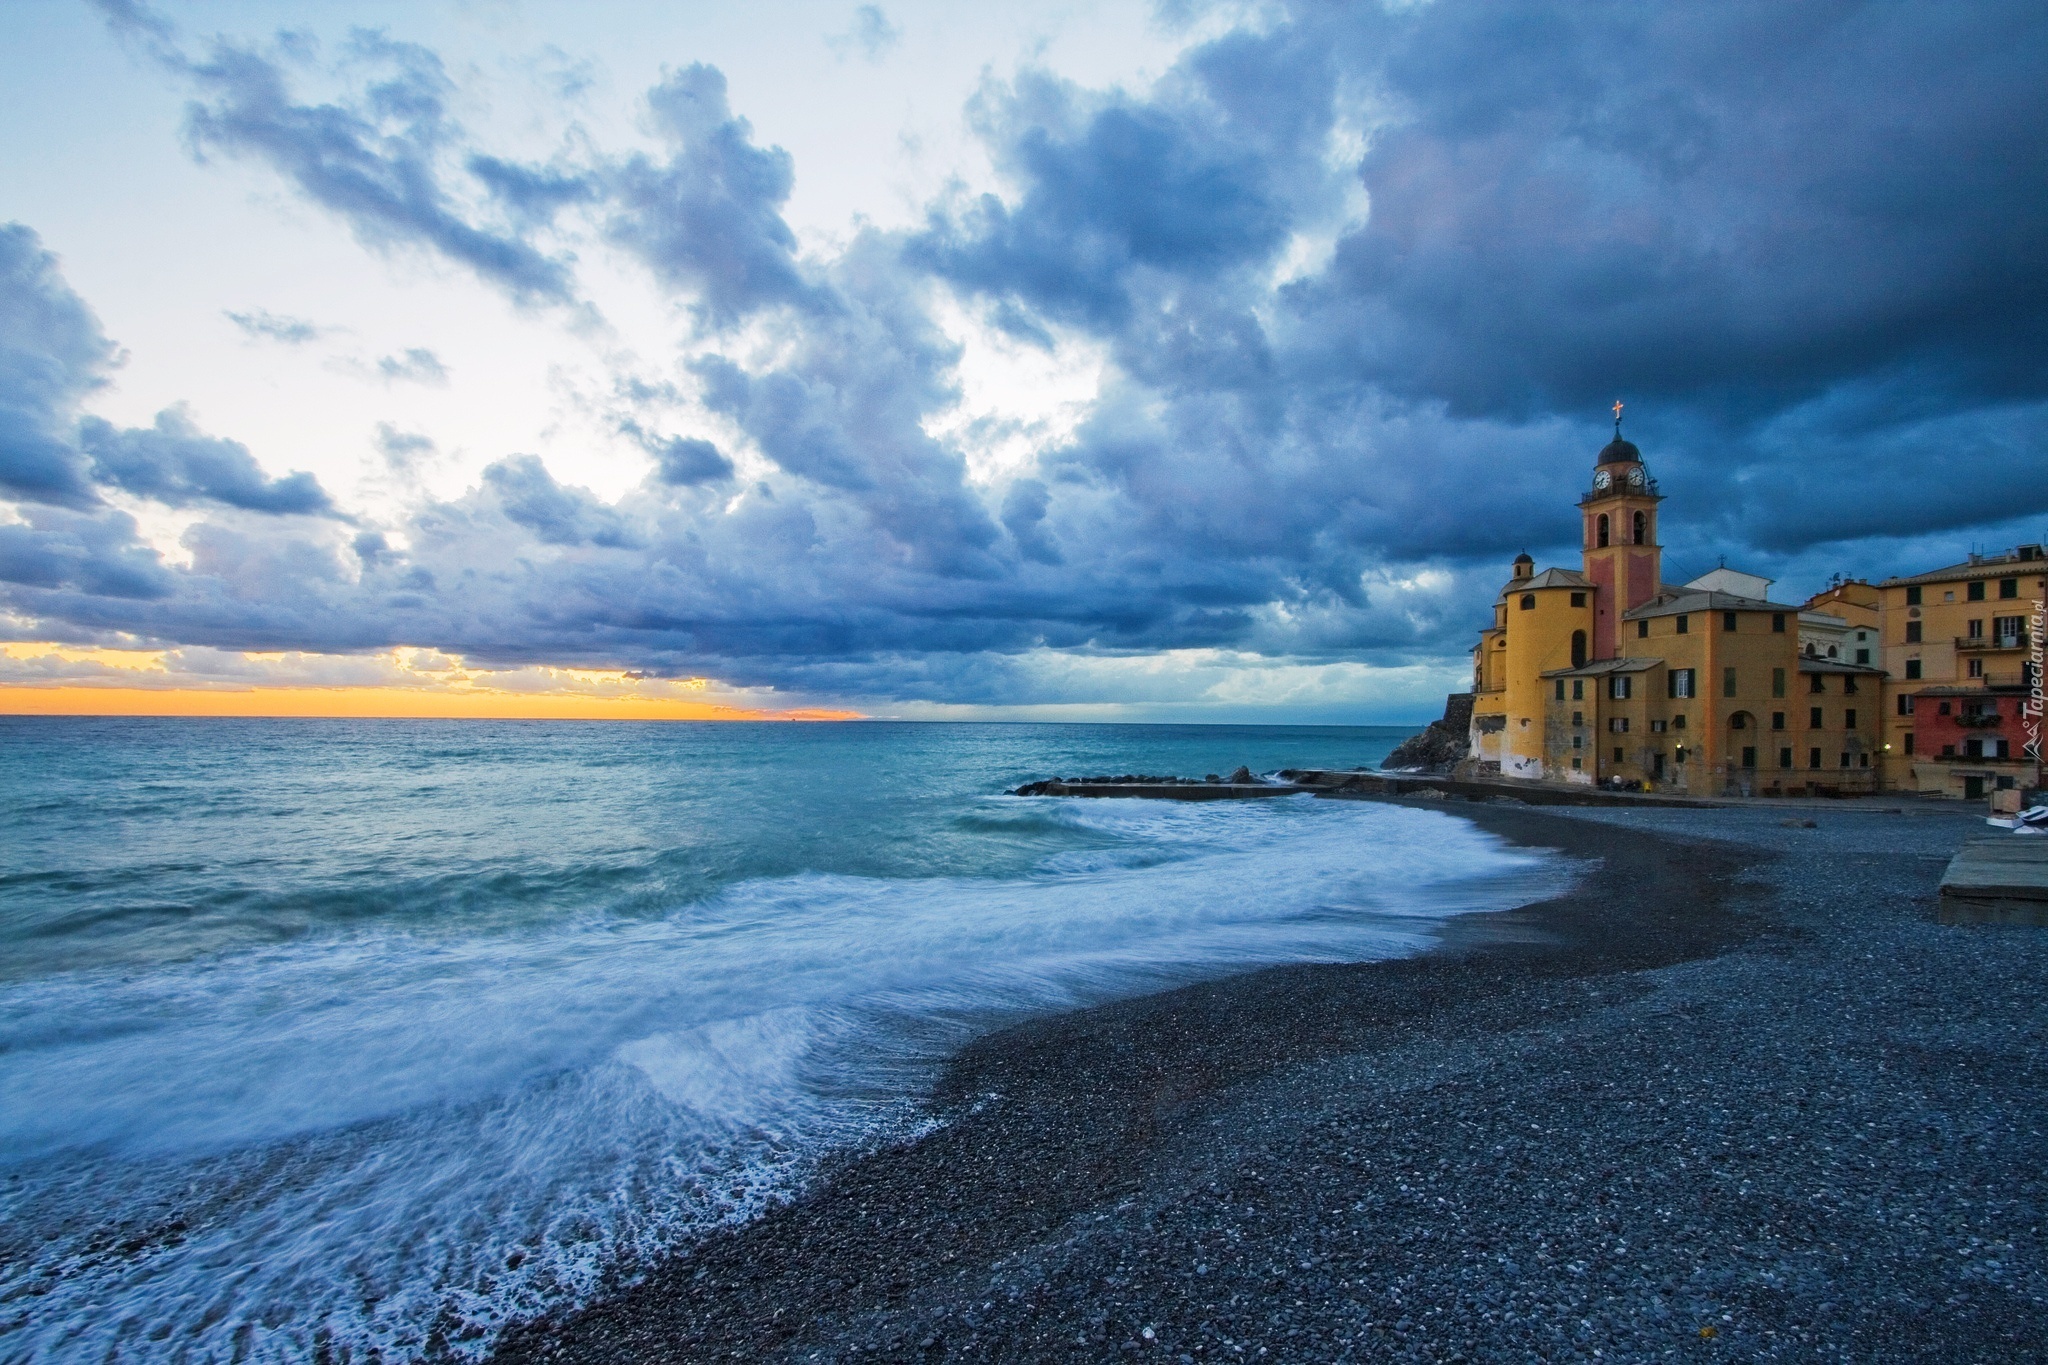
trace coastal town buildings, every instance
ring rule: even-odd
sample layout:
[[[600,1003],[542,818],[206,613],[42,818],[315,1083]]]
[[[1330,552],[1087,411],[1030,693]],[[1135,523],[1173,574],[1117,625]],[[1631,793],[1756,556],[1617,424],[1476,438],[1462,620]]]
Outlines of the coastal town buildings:
[[[1465,765],[1473,774],[1518,780],[1634,786],[1716,795],[1860,794],[1878,790],[1884,780],[1885,666],[1878,661],[1881,607],[1863,585],[1843,584],[1803,606],[1770,600],[1771,580],[1722,566],[1681,584],[1665,583],[1658,523],[1663,497],[1635,445],[1621,437],[1618,411],[1615,438],[1598,456],[1590,487],[1578,501],[1582,532],[1581,566],[1538,570],[1527,554],[1517,558],[1474,653],[1469,755]]]
[[[2040,545],[2024,545],[2000,555],[1974,555],[1965,563],[1881,582],[1880,630],[1889,696],[1885,711],[1886,785],[1897,789],[1973,798],[2000,790],[2039,788],[2043,763],[2027,746],[2038,730],[2029,728],[2026,707],[2035,698],[2040,666],[2039,614],[2048,594],[2048,555]]]

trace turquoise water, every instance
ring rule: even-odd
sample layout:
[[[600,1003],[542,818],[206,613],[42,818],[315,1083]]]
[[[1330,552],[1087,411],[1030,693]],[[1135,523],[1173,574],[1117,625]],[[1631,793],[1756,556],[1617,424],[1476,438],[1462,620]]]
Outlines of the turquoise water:
[[[0,719],[0,1359],[298,1359],[324,1345],[408,1356],[483,1350],[498,1329],[792,1190],[824,1151],[918,1128],[918,1096],[950,1047],[1000,1021],[1269,962],[1366,959],[1417,951],[1445,914],[1519,904],[1560,884],[1557,864],[1436,812],[1298,798],[1206,804],[1008,798],[1002,790],[1040,776],[1375,764],[1406,731],[1332,728],[854,724],[842,725],[90,720]]]

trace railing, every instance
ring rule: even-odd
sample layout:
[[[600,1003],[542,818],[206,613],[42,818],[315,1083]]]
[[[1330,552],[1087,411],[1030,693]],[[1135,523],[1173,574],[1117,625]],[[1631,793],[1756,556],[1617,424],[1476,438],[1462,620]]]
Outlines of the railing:
[[[1990,636],[1956,637],[1954,646],[1961,651],[1995,651],[2024,650],[2032,647],[2029,632],[2022,631],[2017,634],[2002,634]]]

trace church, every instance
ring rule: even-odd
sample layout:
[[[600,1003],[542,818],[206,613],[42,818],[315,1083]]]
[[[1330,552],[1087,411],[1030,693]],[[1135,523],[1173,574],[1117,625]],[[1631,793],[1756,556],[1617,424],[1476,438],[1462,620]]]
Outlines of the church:
[[[1473,775],[1725,795],[1846,795],[1878,790],[1882,764],[1883,668],[1801,651],[1801,606],[1768,600],[1769,580],[1722,567],[1677,586],[1664,581],[1659,525],[1662,497],[1636,445],[1622,437],[1618,403],[1614,439],[1599,453],[1589,488],[1579,500],[1583,545],[1579,567],[1537,569],[1528,555],[1518,556],[1474,653],[1469,769]]]

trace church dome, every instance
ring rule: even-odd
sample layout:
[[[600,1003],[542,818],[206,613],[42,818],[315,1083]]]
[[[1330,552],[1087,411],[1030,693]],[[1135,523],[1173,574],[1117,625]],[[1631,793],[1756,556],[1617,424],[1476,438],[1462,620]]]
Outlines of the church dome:
[[[1614,440],[1601,450],[1596,464],[1603,465],[1625,463],[1641,463],[1641,456],[1638,447],[1617,434]]]

